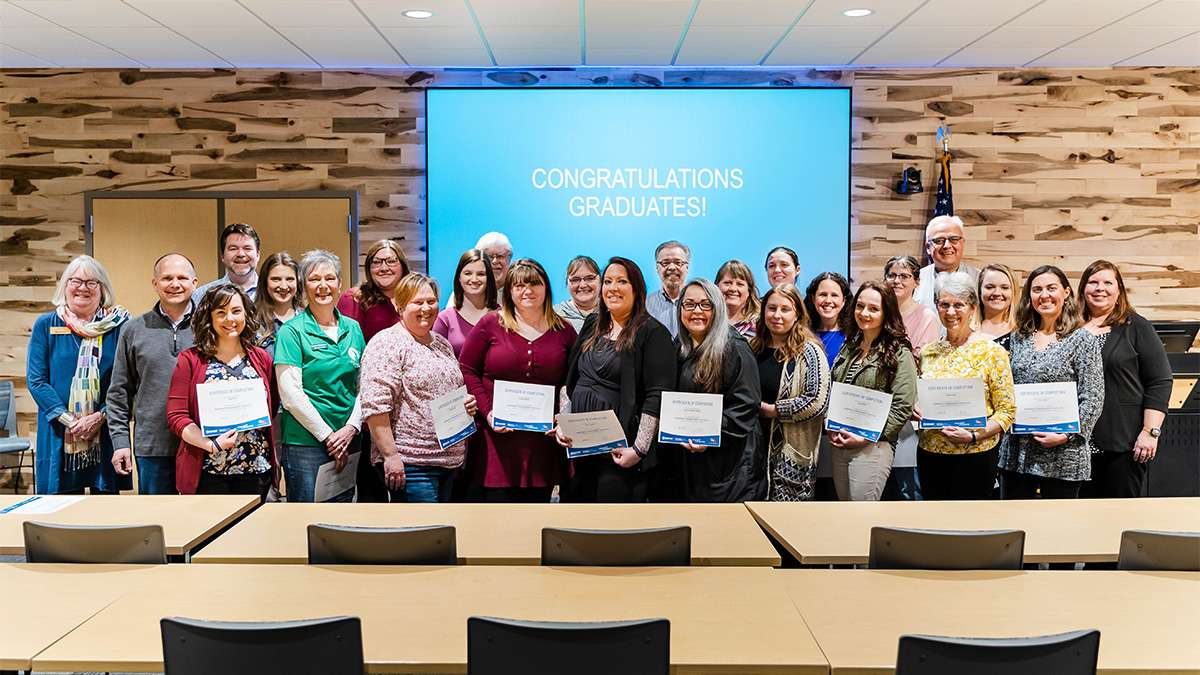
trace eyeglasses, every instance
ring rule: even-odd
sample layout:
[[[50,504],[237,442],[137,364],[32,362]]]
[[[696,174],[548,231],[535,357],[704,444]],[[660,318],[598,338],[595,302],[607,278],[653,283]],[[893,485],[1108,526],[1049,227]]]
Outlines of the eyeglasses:
[[[697,301],[686,300],[681,302],[682,309],[689,312],[699,310],[706,312],[713,310],[714,306],[712,302],[707,300]]]
[[[955,246],[959,245],[964,239],[962,236],[949,236],[945,237],[938,237],[927,240],[935,247],[939,248],[948,243]]]
[[[497,253],[485,254],[488,258],[493,260],[497,259],[506,261],[512,259],[512,252],[503,252],[501,253]]]
[[[398,258],[381,258],[377,257],[372,259],[370,266],[372,269],[376,269],[386,267],[395,267],[400,266],[401,262]]]
[[[599,277],[593,274],[594,275],[569,277],[567,282],[571,285],[577,285],[583,283],[595,283]]]
[[[906,273],[889,273],[885,275],[885,280],[890,281],[909,281],[915,278],[912,274]]]
[[[665,259],[655,262],[658,266],[664,269],[672,267],[682,268],[688,266],[689,262],[685,260],[675,259]]]
[[[966,303],[960,302],[953,303],[947,302],[939,302],[937,305],[938,309],[944,312],[948,312],[952,309],[956,311],[956,313],[961,313],[967,310],[968,306]]]
[[[89,280],[74,278],[69,278],[67,281],[67,287],[73,289],[84,288],[88,290],[94,290],[100,287],[100,282],[96,280]]]

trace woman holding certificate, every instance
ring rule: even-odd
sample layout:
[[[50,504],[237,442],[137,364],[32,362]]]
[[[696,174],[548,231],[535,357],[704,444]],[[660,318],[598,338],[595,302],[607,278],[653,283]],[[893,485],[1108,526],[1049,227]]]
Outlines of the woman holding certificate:
[[[1020,499],[1077,497],[1082,484],[1091,475],[1092,432],[1103,408],[1105,385],[1100,343],[1089,331],[1082,330],[1075,298],[1066,275],[1058,267],[1046,265],[1032,271],[1026,281],[1018,304],[1016,329],[1011,339],[1011,365],[1017,395],[1018,409],[1013,432],[1005,438],[1000,451],[1000,466],[1003,471],[1002,490],[1005,498]],[[1030,408],[1032,419],[1023,420],[1022,399],[1031,401],[1040,396]],[[1070,386],[1031,386],[1062,384]],[[1072,429],[1065,433],[1057,428]]]
[[[849,284],[844,276],[836,272],[822,272],[813,278],[807,286],[804,301],[810,327],[822,344],[828,365],[832,367],[835,358],[846,340],[841,326],[853,321],[852,309],[848,302],[851,295]],[[821,500],[836,500],[836,493],[832,479],[832,446],[827,435],[822,434],[819,447],[815,498]]]
[[[719,446],[709,447],[689,441],[682,445],[681,477],[686,499],[691,502],[736,502],[762,500],[766,493],[765,461],[760,462],[761,433],[758,422],[761,400],[761,389],[756,361],[747,343],[728,322],[723,295],[710,281],[699,279],[689,282],[683,289],[679,306],[679,371],[676,392],[721,395]]]
[[[755,338],[749,342],[757,357],[761,390],[760,419],[767,446],[767,499],[773,501],[806,501],[814,498],[818,448],[825,411],[829,402],[830,376],[822,345],[808,327],[808,318],[800,291],[793,284],[781,284],[765,293]]]
[[[958,389],[949,390],[949,406],[936,405],[932,390],[920,387],[916,417],[923,415],[917,462],[923,498],[931,500],[989,499],[992,495],[997,473],[998,447],[1002,434],[1011,428],[1016,414],[1012,374],[1006,349],[971,327],[978,304],[976,284],[968,273],[939,273],[935,280],[935,300],[940,320],[946,331],[945,339],[927,344],[922,350],[920,386],[938,380],[953,380]],[[971,397],[978,397],[982,410],[967,410],[962,404],[968,402],[974,407]],[[982,416],[969,423],[961,423],[964,413]]]
[[[454,279],[451,306],[442,310],[433,327],[434,332],[446,338],[451,345],[456,356],[460,353],[467,336],[484,315],[497,309],[497,287],[490,267],[485,260],[481,250],[471,249],[462,254],[457,266]]]
[[[370,431],[372,464],[380,469],[392,502],[438,503],[448,501],[456,468],[463,464],[466,448],[461,437],[441,442],[434,410],[437,401],[462,389],[463,378],[449,342],[432,331],[438,312],[438,290],[435,280],[425,275],[413,272],[400,280],[395,287],[394,303],[400,312],[401,322],[379,332],[366,348],[362,360],[359,397],[363,417]],[[462,395],[460,410],[474,416],[475,402],[472,396]]]
[[[646,285],[641,270],[631,259],[615,257],[609,260],[602,277],[601,304],[597,312],[585,321],[578,340],[570,353],[566,387],[569,398],[562,406],[565,412],[614,411],[625,436],[626,446],[607,453],[572,460],[573,471],[565,498],[577,502],[645,502],[648,496],[650,477],[658,463],[656,440],[662,393],[676,384],[675,349],[669,332],[664,325],[650,315],[646,308]],[[559,443],[570,448],[570,439],[558,434]]]
[[[1135,311],[1129,301],[1120,271],[1110,262],[1098,259],[1086,268],[1079,283],[1079,293],[1084,301],[1085,329],[1095,335],[1101,345],[1105,384],[1104,408],[1092,436],[1093,445],[1101,451],[1091,455],[1091,479],[1084,487],[1085,495],[1092,497],[1142,497],[1149,461],[1155,457],[1160,432],[1167,413],[1173,380],[1166,352],[1152,325]]]
[[[34,324],[27,354],[27,385],[38,407],[37,450],[35,457],[35,494],[82,492],[84,488],[103,493],[114,493],[129,485],[120,485],[112,463],[114,449],[105,421],[105,398],[108,390],[122,326],[129,316],[124,308],[115,304],[114,291],[104,266],[89,256],[83,255],[72,260],[64,270],[52,297],[55,310],[39,317]]]
[[[722,292],[729,323],[739,334],[748,339],[754,336],[760,305],[759,294],[753,274],[746,264],[738,260],[731,260],[721,265],[716,276],[716,285]]]
[[[911,417],[916,395],[917,367],[905,331],[894,292],[881,281],[867,281],[859,289],[853,300],[853,320],[844,325],[846,341],[834,362],[831,375],[834,382],[890,394],[890,401],[877,442],[843,429],[826,431],[832,450],[833,478],[840,500],[873,501],[879,500],[891,469],[895,445],[901,428]],[[872,410],[876,417],[880,411]]]
[[[485,315],[468,336],[459,357],[462,373],[468,389],[478,402],[479,412],[484,417],[482,450],[467,471],[474,485],[482,486],[485,500],[491,502],[548,502],[554,486],[562,483],[565,476],[565,455],[551,437],[540,431],[518,430],[493,414],[497,403],[510,404],[508,392],[521,391],[524,384],[551,387],[545,420],[538,420],[546,431],[552,427],[553,395],[566,379],[568,354],[576,338],[576,331],[554,311],[549,279],[541,264],[528,258],[515,261],[508,270],[502,287],[499,312]],[[546,389],[524,387],[529,397],[545,396]],[[505,392],[503,400],[497,401],[498,392]]]
[[[304,311],[277,332],[274,363],[282,405],[282,455],[289,501],[302,502],[327,501],[350,502],[354,497],[355,474],[344,470],[350,455],[358,452],[358,434],[361,427],[361,411],[358,404],[359,368],[365,343],[358,323],[341,314],[335,307],[341,288],[341,263],[337,256],[323,249],[305,253],[299,268],[308,304]],[[332,463],[336,476],[318,491],[318,478],[323,466]]]
[[[256,494],[264,498],[275,477],[274,443],[270,429],[270,412],[277,408],[271,355],[255,344],[258,325],[248,294],[233,284],[211,286],[201,299],[191,318],[195,345],[180,354],[167,397],[167,419],[172,433],[182,438],[176,456],[176,484],[180,494]]]

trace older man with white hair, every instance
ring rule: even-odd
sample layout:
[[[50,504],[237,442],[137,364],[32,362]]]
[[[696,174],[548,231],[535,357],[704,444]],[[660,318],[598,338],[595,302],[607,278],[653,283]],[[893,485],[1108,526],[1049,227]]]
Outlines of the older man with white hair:
[[[506,235],[497,231],[485,233],[477,242],[475,248],[482,251],[491,268],[498,288],[502,287],[505,281],[510,263],[513,257],[513,249],[510,241]]]
[[[949,214],[936,217],[929,221],[926,230],[925,242],[926,250],[932,262],[920,269],[918,285],[913,295],[915,300],[936,312],[935,289],[935,278],[938,273],[960,271],[970,275],[972,279],[978,280],[979,270],[962,261],[965,248],[965,237],[964,224],[961,218]]]

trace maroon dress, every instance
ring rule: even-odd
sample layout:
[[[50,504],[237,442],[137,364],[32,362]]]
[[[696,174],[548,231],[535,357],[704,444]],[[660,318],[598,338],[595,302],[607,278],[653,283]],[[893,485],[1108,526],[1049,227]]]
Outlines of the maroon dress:
[[[482,432],[483,446],[472,460],[469,479],[485,488],[549,488],[564,481],[566,463],[565,452],[552,437],[539,432],[517,431],[495,433],[485,419],[491,411],[494,382],[500,380],[548,385],[558,388],[565,383],[568,353],[576,338],[576,331],[565,322],[560,329],[548,331],[533,341],[504,328],[497,313],[490,313],[482,317],[467,337],[460,354],[460,363],[467,388],[476,398],[479,418],[477,423]]]
[[[379,302],[364,310],[357,300],[357,290],[352,288],[343,293],[338,302],[337,309],[345,316],[355,320],[359,323],[365,342],[369,343],[376,334],[394,325],[401,320],[392,302]]]

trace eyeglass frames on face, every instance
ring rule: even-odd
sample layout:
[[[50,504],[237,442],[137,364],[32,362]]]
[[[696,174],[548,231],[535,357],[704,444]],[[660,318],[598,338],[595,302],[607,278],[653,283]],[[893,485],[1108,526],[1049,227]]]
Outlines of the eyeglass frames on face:
[[[664,259],[656,262],[657,265],[665,269],[671,267],[683,268],[689,265],[688,261],[676,259]]]
[[[94,290],[100,287],[100,282],[96,280],[89,280],[74,278],[69,278],[67,281],[67,287],[73,289],[84,288],[88,290]]]
[[[714,306],[712,302],[707,300],[697,301],[686,300],[681,302],[681,308],[685,311],[689,311],[689,312],[698,310],[706,312],[713,310]]]
[[[965,239],[961,236],[947,236],[945,237],[938,237],[928,240],[934,247],[938,248],[942,247],[948,243],[955,246],[959,245]]]

